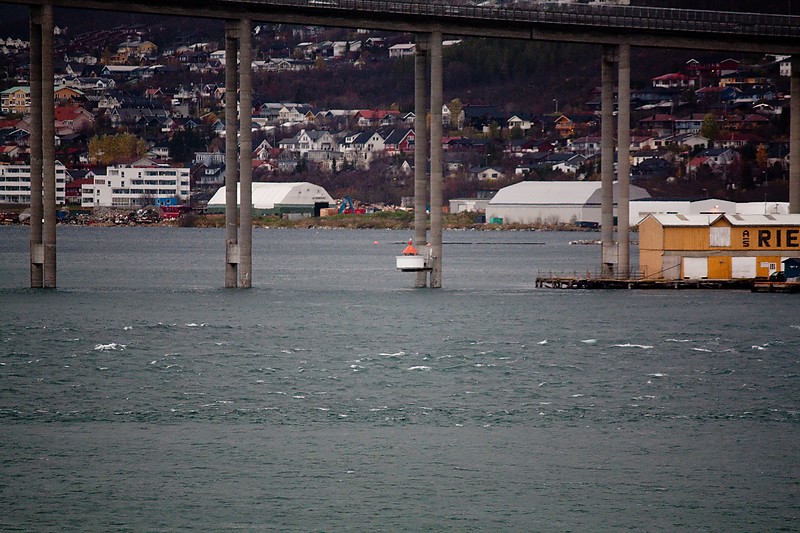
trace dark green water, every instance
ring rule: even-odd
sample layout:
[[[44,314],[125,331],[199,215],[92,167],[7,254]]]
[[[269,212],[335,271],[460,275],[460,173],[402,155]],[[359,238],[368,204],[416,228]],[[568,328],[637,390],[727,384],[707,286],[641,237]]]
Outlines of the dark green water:
[[[27,227],[0,228],[0,531],[798,531],[800,317],[796,296],[706,291],[562,291],[534,289],[536,270],[595,269],[599,247],[567,244],[582,235],[564,233],[446,232],[444,289],[413,290],[411,275],[394,271],[393,258],[409,235],[390,231],[256,230],[253,290],[224,290],[222,231],[160,228],[59,228],[59,290],[27,290]]]

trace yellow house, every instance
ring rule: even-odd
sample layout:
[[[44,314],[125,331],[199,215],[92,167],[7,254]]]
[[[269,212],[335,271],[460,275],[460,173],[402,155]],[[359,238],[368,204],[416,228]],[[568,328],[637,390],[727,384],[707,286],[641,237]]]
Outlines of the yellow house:
[[[17,86],[0,92],[0,108],[3,113],[12,113],[25,114],[30,112],[31,98],[30,86]],[[54,88],[54,99],[57,101],[64,101],[78,99],[84,96],[83,92],[79,90],[64,86],[58,86]]]
[[[157,53],[158,49],[157,45],[150,41],[144,41],[138,45],[137,50],[140,56],[144,56],[151,55]]]
[[[16,86],[0,92],[0,107],[3,113],[15,113],[20,114],[29,112],[30,106],[30,87],[22,86]]]
[[[668,214],[650,214],[639,223],[639,243],[640,265],[644,279],[735,279],[765,277],[781,269],[783,260],[794,257],[800,257],[800,215],[769,215],[711,214],[690,215]]]
[[[54,88],[54,99],[57,101],[66,101],[78,99],[82,98],[85,94],[81,91],[70,87],[64,86],[59,86]]]

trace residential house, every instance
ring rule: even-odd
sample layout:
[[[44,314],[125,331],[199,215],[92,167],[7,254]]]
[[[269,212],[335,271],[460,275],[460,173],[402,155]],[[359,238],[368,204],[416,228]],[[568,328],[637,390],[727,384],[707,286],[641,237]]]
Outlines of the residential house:
[[[391,110],[358,110],[353,117],[353,119],[358,127],[365,128],[369,128],[393,125],[400,121],[403,115],[399,111]]]
[[[278,169],[282,172],[292,172],[296,170],[299,162],[299,158],[290,150],[283,150],[280,154],[277,159]]]
[[[725,131],[720,133],[715,141],[715,145],[721,148],[734,149],[743,147],[748,144],[752,144],[756,145],[764,142],[763,138],[755,134],[747,132],[731,131],[733,132]]]
[[[112,79],[108,78],[88,77],[74,77],[65,79],[64,83],[66,86],[77,90],[84,94],[89,93],[97,94],[105,91],[112,90],[116,87],[116,82]]]
[[[597,117],[593,115],[575,115],[569,116],[562,114],[554,120],[554,124],[555,130],[559,137],[564,138],[586,135],[591,127],[596,123]]]
[[[654,133],[657,135],[662,136],[674,133],[674,126],[675,118],[670,114],[657,113],[639,121],[640,128]]]
[[[30,87],[24,86],[15,86],[0,92],[0,112],[5,113],[23,114],[29,112],[30,106]]]
[[[338,149],[338,143],[328,131],[322,130],[307,130],[303,129],[294,136],[295,137],[280,140],[278,144],[281,149],[292,151],[300,157],[305,157],[309,151],[333,151]]]
[[[497,167],[485,166],[480,167],[474,167],[470,169],[470,174],[473,179],[477,179],[479,181],[496,180],[505,178],[505,173]]]
[[[205,163],[195,164],[192,168],[191,175],[192,189],[200,191],[212,191],[225,184],[225,163]]]
[[[741,92],[741,90],[736,87],[730,86],[727,87],[713,86],[703,87],[694,92],[698,101],[707,105],[716,104],[720,104],[726,102],[731,102],[736,99]]]
[[[332,56],[335,58],[340,58],[345,57],[349,54],[354,53],[360,53],[362,46],[362,42],[359,40],[353,40],[351,41],[337,41],[332,44]]]
[[[709,145],[709,139],[697,133],[683,133],[681,134],[667,135],[649,139],[649,146],[654,149],[658,149],[672,145],[681,146],[686,146],[692,149],[699,148],[707,148]]]
[[[83,92],[77,89],[71,87],[65,86],[54,87],[54,101],[61,103],[65,103],[70,102],[81,99],[85,96]]]
[[[310,105],[304,104],[284,104],[278,112],[277,119],[280,124],[291,124],[312,123],[315,121],[316,115],[313,111]]]
[[[271,144],[265,139],[253,150],[253,159],[264,161],[268,160],[273,154],[273,148]]]
[[[542,162],[554,170],[558,170],[565,173],[575,175],[580,169],[583,164],[587,159],[585,156],[573,153],[551,153]]]
[[[389,47],[389,58],[398,58],[410,56],[414,55],[416,48],[415,43],[401,43]]]
[[[94,115],[82,107],[71,105],[67,106],[56,106],[54,110],[55,122],[55,127],[57,134],[65,134],[69,132],[84,132],[94,127],[95,122]]]
[[[651,79],[652,86],[658,88],[671,88],[669,89],[679,88],[683,89],[686,88],[693,87],[695,80],[681,73],[668,73]]]
[[[687,116],[674,118],[673,124],[674,132],[677,134],[698,133],[702,127],[705,116],[703,113],[694,113]]]
[[[194,157],[194,164],[207,166],[212,165],[219,165],[225,163],[225,153],[218,150],[211,152],[195,152]]]
[[[660,157],[654,157],[645,159],[636,165],[631,167],[631,179],[657,178],[664,179],[673,175],[675,170],[673,165],[666,160]]]
[[[691,59],[686,62],[684,69],[691,77],[698,79],[699,82],[707,82],[712,78],[716,78],[737,72],[739,70],[740,62],[732,58],[728,58],[723,60],[715,62],[701,62],[695,59]],[[698,83],[699,86],[704,83]]]
[[[711,148],[701,152],[688,163],[687,170],[691,171],[696,170],[702,165],[706,165],[713,170],[722,167],[726,167],[738,159],[739,154],[731,148]]]
[[[531,117],[523,114],[514,115],[508,119],[506,123],[509,130],[514,129],[516,126],[524,132],[530,131],[533,126],[533,122]]]
[[[719,87],[752,85],[763,85],[767,83],[768,79],[766,76],[752,72],[740,72],[736,72],[721,76],[719,82]]]
[[[386,155],[391,156],[402,154],[409,154],[414,152],[415,142],[415,134],[413,129],[409,128],[394,128],[386,136],[384,142],[384,147]]]
[[[571,152],[587,156],[593,155],[599,153],[601,150],[601,136],[584,136],[568,141],[567,149]]]
[[[761,127],[769,125],[769,119],[759,114],[751,113],[743,116],[735,116],[729,117],[726,126],[727,129],[745,132],[751,132]]]
[[[384,155],[385,147],[385,140],[379,131],[375,130],[371,130],[350,135],[346,137],[341,147],[346,159],[352,162],[359,168],[368,168],[371,162],[375,159]]]

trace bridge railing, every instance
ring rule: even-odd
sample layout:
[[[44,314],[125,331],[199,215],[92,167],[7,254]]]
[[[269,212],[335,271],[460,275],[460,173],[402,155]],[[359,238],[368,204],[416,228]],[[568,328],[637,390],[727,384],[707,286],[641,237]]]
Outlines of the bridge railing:
[[[620,5],[562,4],[544,4],[514,5],[508,8],[472,5],[462,3],[439,1],[424,2],[417,0],[376,1],[370,0],[248,0],[254,4],[355,12],[413,15],[428,17],[479,19],[490,21],[508,21],[537,24],[574,25],[588,27],[611,27],[636,30],[675,31],[749,35],[756,36],[773,36],[800,37],[800,17],[787,15],[755,13],[727,12]]]

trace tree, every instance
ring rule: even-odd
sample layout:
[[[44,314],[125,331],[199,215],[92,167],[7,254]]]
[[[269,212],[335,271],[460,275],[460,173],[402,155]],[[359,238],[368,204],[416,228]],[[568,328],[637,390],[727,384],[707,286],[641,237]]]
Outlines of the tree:
[[[461,123],[460,119],[463,111],[463,105],[460,99],[456,98],[451,100],[448,106],[450,113],[450,128],[456,130],[461,130]]]
[[[768,162],[768,153],[767,148],[765,144],[762,143],[758,145],[756,152],[755,159],[759,169],[764,170],[767,168]]]
[[[718,137],[719,133],[719,128],[715,116],[711,113],[707,113],[704,117],[702,125],[701,124],[700,134],[705,137],[709,139],[709,145],[713,144],[714,140]]]
[[[135,135],[127,133],[113,135],[97,136],[92,138],[89,143],[89,158],[103,165],[108,165],[113,163],[122,159],[129,159],[145,155],[147,151],[147,147],[144,141]]]

